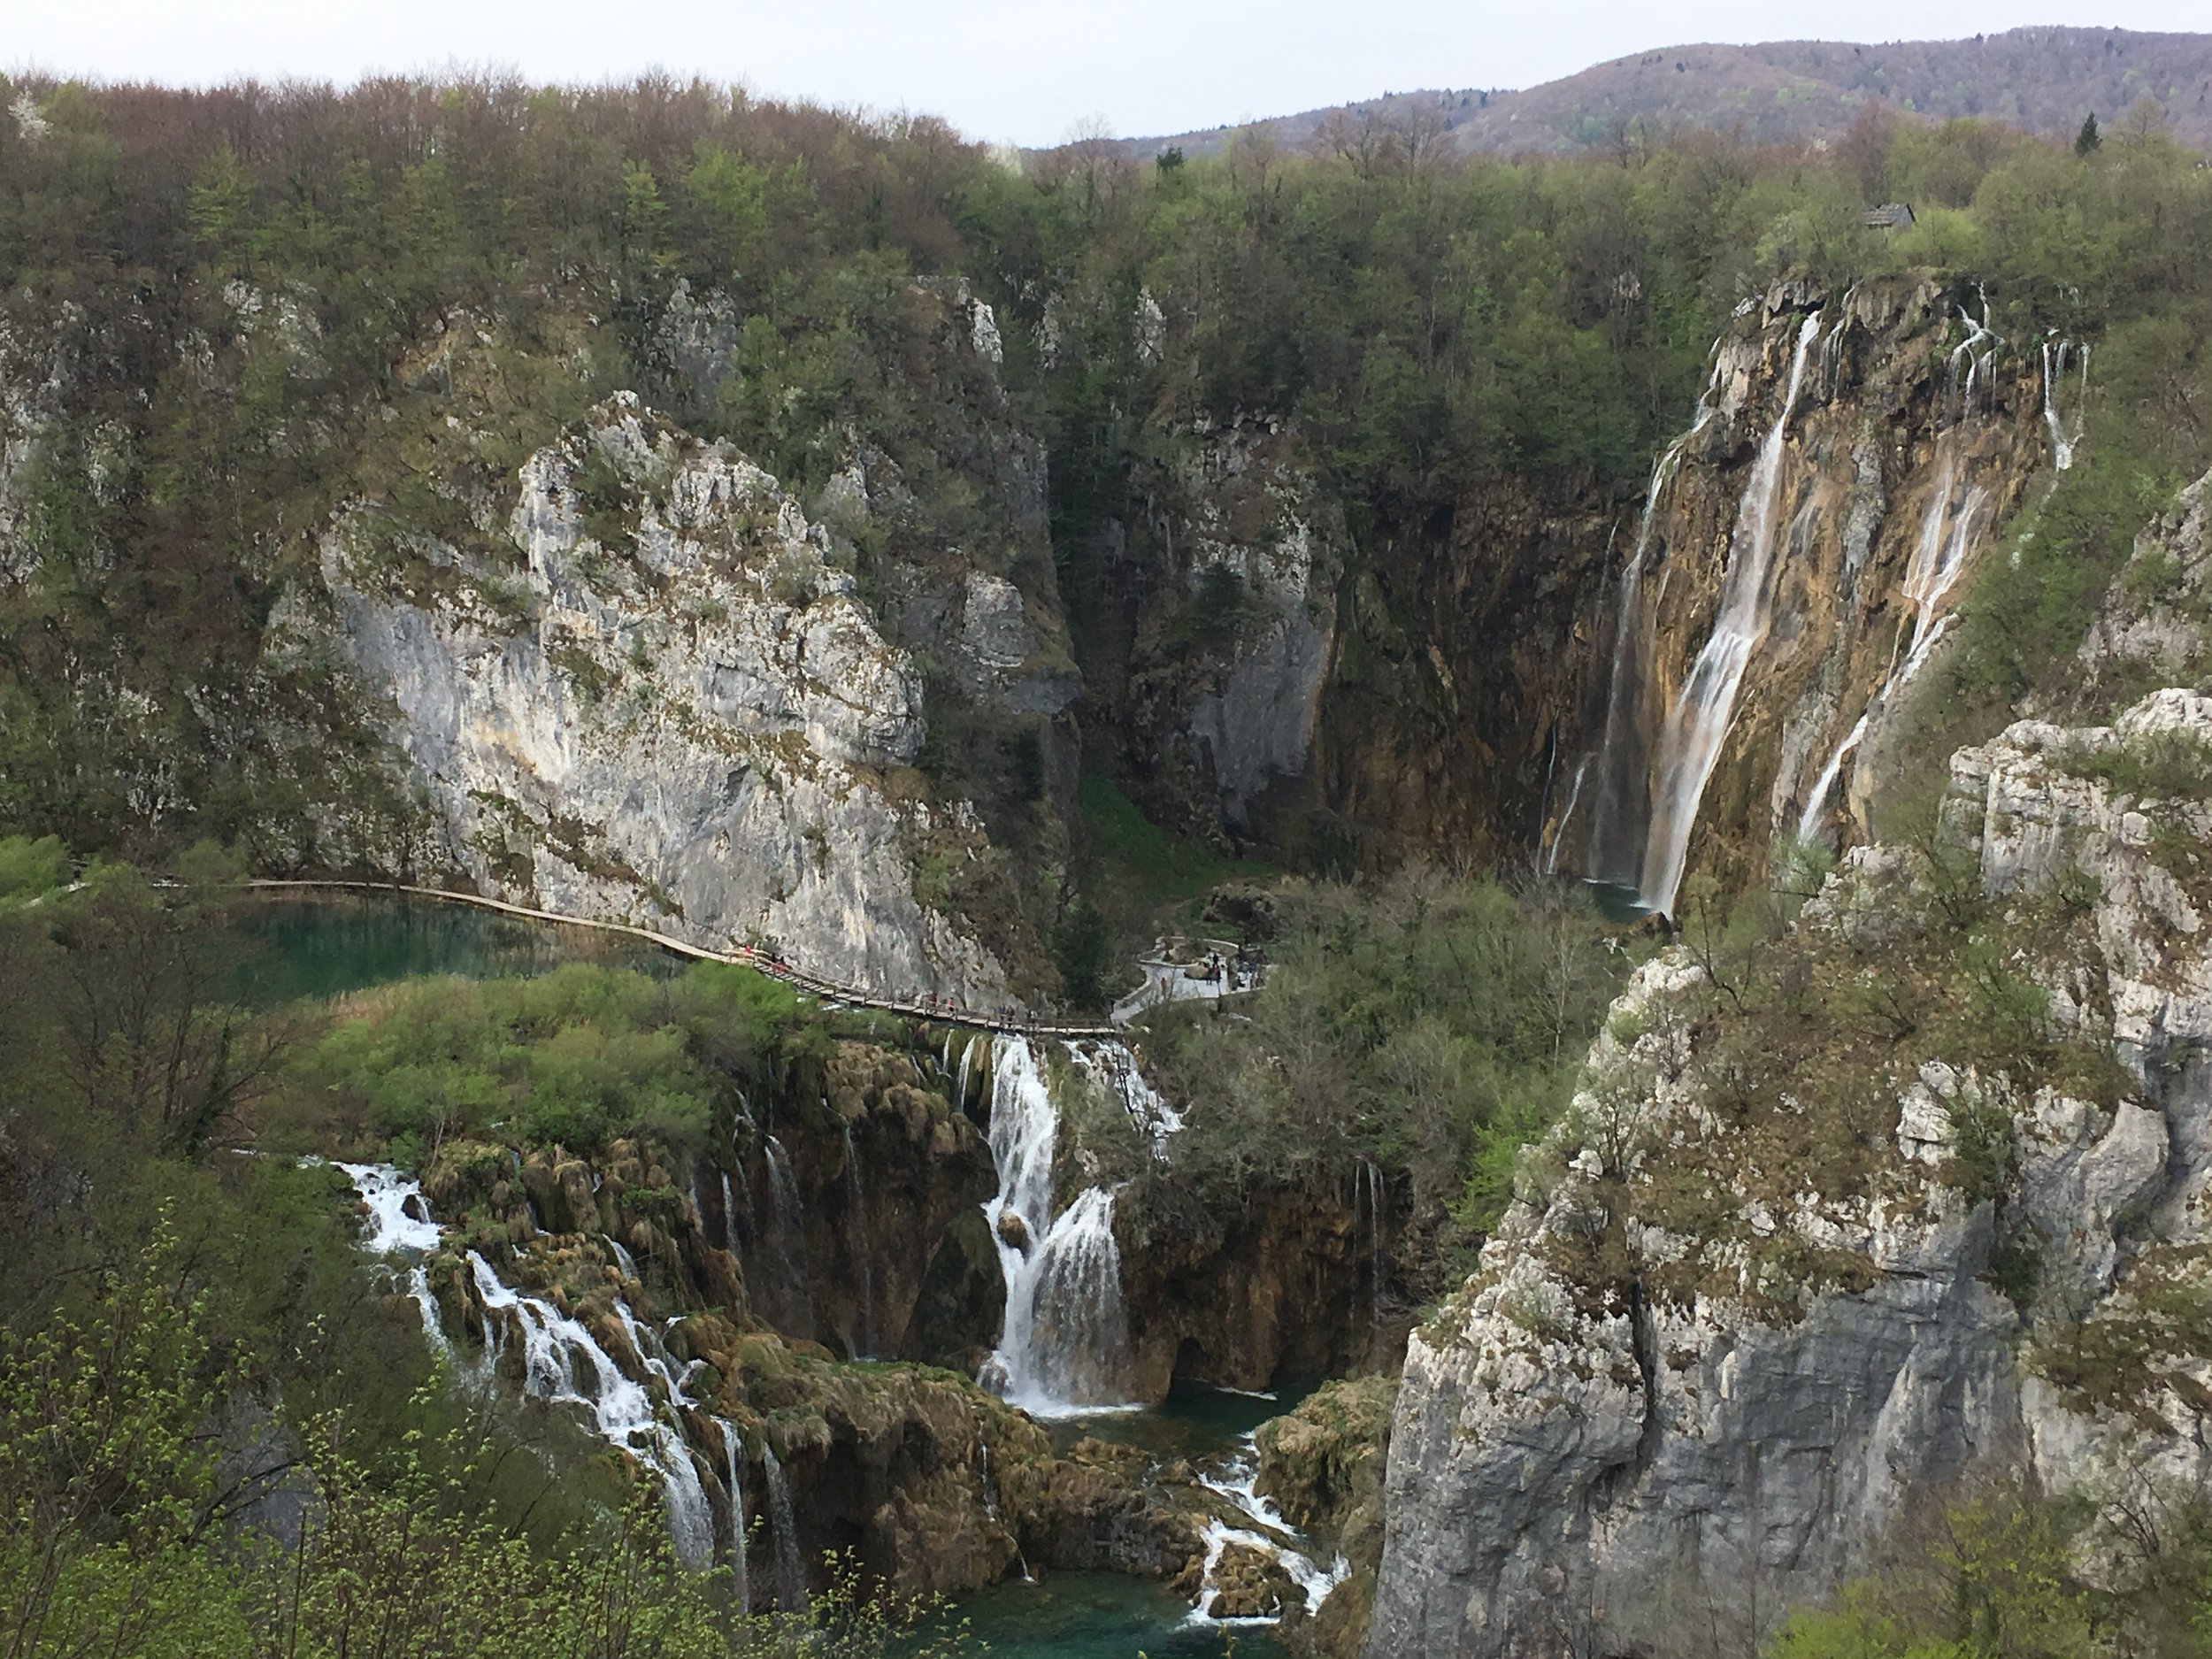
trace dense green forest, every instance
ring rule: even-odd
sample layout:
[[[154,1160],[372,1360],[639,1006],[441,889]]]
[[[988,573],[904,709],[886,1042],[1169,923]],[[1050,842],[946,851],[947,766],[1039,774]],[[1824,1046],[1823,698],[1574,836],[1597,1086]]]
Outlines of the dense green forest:
[[[646,1483],[554,1417],[440,1384],[409,1308],[371,1282],[344,1182],[297,1154],[374,1155],[418,1167],[461,1141],[500,1156],[632,1140],[695,1151],[748,1088],[806,1076],[839,1041],[895,1035],[856,1015],[833,1018],[750,971],[705,964],[671,980],[584,964],[531,980],[407,981],[328,1005],[250,1007],[216,892],[255,869],[324,870],[316,826],[334,802],[380,824],[386,869],[410,870],[419,815],[336,662],[266,649],[335,513],[365,505],[406,572],[426,536],[514,563],[468,503],[503,498],[522,460],[615,390],[633,388],[700,436],[728,441],[811,503],[864,439],[895,460],[913,503],[851,550],[861,592],[879,593],[890,562],[994,535],[1010,511],[969,441],[998,388],[933,357],[935,296],[964,285],[1002,319],[1003,397],[1047,461],[1053,559],[1079,656],[1119,596],[1094,547],[1196,425],[1260,411],[1294,419],[1359,555],[1494,487],[1618,511],[1695,398],[1710,343],[1747,295],[1796,276],[1832,287],[1909,268],[1979,284],[2009,335],[2094,342],[2098,377],[2083,458],[1979,576],[1909,746],[1923,760],[1996,728],[2027,700],[2072,708],[2065,663],[2143,521],[2212,457],[2212,172],[2145,116],[2069,149],[1984,123],[1859,124],[1833,148],[1751,148],[1701,134],[1571,159],[1464,158],[1386,125],[1294,151],[1256,130],[1213,157],[1139,161],[1087,142],[1010,164],[927,118],[855,118],[666,80],[590,91],[472,80],[184,92],[0,80],[0,376],[63,389],[1,542],[0,1035],[0,1628],[11,1654],[874,1654],[909,1640],[855,1582],[798,1614],[743,1616],[720,1582],[676,1571]],[[1350,885],[1294,879],[1271,890],[1271,980],[1240,1020],[1179,1012],[1154,1023],[1151,1059],[1177,1097],[1206,1102],[1167,1176],[1132,1137],[1094,1122],[1091,1156],[1226,1206],[1254,1184],[1327,1186],[1374,1166],[1412,1217],[1402,1267],[1425,1294],[1465,1266],[1529,1171],[1520,1149],[1573,1108],[1584,1050],[1644,949],[1556,887],[1408,869]],[[1871,1077],[1819,1067],[1920,1062],[1881,1016],[1918,1002],[1915,1041],[1958,1033],[2110,1094],[2108,1057],[2053,1043],[1978,903],[1942,908],[1913,954],[1838,963],[1781,941],[1802,893],[1694,894],[1690,927],[1746,1097],[1801,1064],[1851,1113]],[[1786,1656],[2055,1655],[2110,1621],[2034,1500],[1962,1509],[1942,1549],[1779,1639]],[[1111,993],[1099,903],[1148,918],[1236,868],[1167,844],[1108,783],[1084,780],[1090,835],[1043,912],[1075,1002]],[[949,726],[922,759],[954,793],[1033,801],[1042,760]],[[731,371],[708,384],[670,356],[668,321],[713,302],[732,327]],[[2157,1590],[2187,1609],[2151,1652],[2202,1652],[2205,1599],[2193,1543]],[[1870,230],[1867,204],[1913,201],[1912,230]],[[465,318],[482,326],[469,354],[429,361]],[[248,1451],[282,1445],[281,1470],[241,1484]],[[598,480],[590,511],[626,511],[619,480]],[[455,408],[488,442],[448,437]]]
[[[1255,411],[1295,416],[1358,545],[1431,520],[1487,480],[1522,479],[1585,498],[1629,500],[1658,444],[1682,424],[1709,343],[1745,292],[1795,272],[1836,285],[1879,271],[1924,265],[1982,284],[2008,334],[2095,340],[2101,405],[2133,418],[2111,513],[2137,513],[2200,443],[2212,183],[2196,158],[2144,121],[2080,155],[1983,123],[1860,125],[1829,150],[1749,150],[1697,134],[1620,157],[1516,162],[1451,157],[1381,126],[1322,154],[1280,152],[1260,130],[1213,159],[1139,164],[1085,142],[1010,167],[928,119],[859,120],[665,81],[588,92],[482,81],[183,92],[25,82],[0,93],[29,118],[0,122],[0,280],[10,359],[66,384],[13,530],[25,576],[0,595],[0,805],[12,827],[141,856],[210,835],[269,859],[313,862],[315,807],[339,797],[382,816],[390,857],[405,862],[410,818],[330,662],[262,652],[263,635],[340,506],[369,503],[402,560],[411,533],[483,543],[466,503],[510,488],[512,465],[612,389],[635,386],[703,435],[727,437],[805,496],[830,476],[858,430],[895,458],[917,500],[908,520],[856,551],[864,565],[987,533],[994,481],[961,460],[974,388],[931,368],[912,284],[965,282],[999,308],[1014,412],[1045,440],[1058,578],[1078,639],[1110,599],[1087,537],[1109,516],[1130,516],[1145,471],[1192,421]],[[730,303],[736,369],[709,388],[675,371],[657,328],[672,308],[712,293]],[[482,356],[426,373],[422,357],[465,314],[496,325]],[[1916,202],[1916,227],[1893,237],[1860,223],[1866,202]],[[91,682],[127,718],[93,718],[77,692]],[[489,444],[456,443],[442,421],[457,407]],[[940,745],[959,783],[974,785],[972,756]],[[2012,603],[2079,609],[2082,593]]]

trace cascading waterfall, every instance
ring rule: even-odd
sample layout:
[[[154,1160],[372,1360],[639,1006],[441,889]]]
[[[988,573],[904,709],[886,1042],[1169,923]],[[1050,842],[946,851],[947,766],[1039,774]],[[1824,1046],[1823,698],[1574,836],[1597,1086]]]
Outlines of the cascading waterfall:
[[[679,1432],[659,1417],[652,1391],[627,1376],[585,1326],[542,1299],[518,1293],[503,1284],[478,1251],[470,1250],[466,1259],[487,1313],[512,1312],[525,1345],[523,1386],[526,1394],[553,1405],[581,1405],[603,1440],[639,1457],[662,1476],[672,1543],[680,1562],[692,1568],[710,1564],[713,1547],[711,1515],[702,1480]],[[644,1364],[668,1391],[672,1408],[688,1404],[665,1362],[646,1348],[625,1303],[615,1304]],[[488,1343],[496,1359],[501,1323],[494,1317],[487,1331]],[[590,1393],[579,1383],[578,1361],[590,1369]]]
[[[1800,841],[1815,839],[1826,819],[1828,804],[1847,762],[1862,746],[1873,720],[1925,663],[1955,619],[1947,603],[1963,579],[1989,516],[1993,493],[1985,485],[1966,480],[1977,411],[1971,390],[1977,382],[1994,383],[1988,364],[2002,341],[1962,309],[1970,331],[1968,339],[1950,354],[1950,373],[1956,379],[1962,353],[1970,354],[1964,379],[1968,392],[1955,420],[1937,434],[1932,458],[1935,476],[1901,591],[1915,609],[1909,635],[1901,626],[1884,678],[1860,716],[1832,752],[1801,804],[1795,833]]]
[[[1821,314],[1815,311],[1801,325],[1781,410],[1762,444],[1740,503],[1714,626],[1663,722],[1653,778],[1652,811],[1641,868],[1640,901],[1653,910],[1671,913],[1684,871],[1690,833],[1733,716],[1736,700],[1754,651],[1763,640],[1770,622],[1770,575],[1785,472],[1786,427],[1795,410],[1809,349],[1818,333]]]
[[[1644,854],[1644,835],[1649,810],[1648,735],[1645,716],[1655,619],[1643,603],[1644,574],[1657,513],[1689,448],[1716,418],[1710,398],[1720,374],[1717,341],[1714,367],[1688,428],[1661,454],[1650,478],[1632,553],[1622,572],[1602,733],[1595,758],[1597,777],[1583,871],[1589,879],[1632,888],[1638,884]],[[1583,786],[1578,771],[1573,797],[1554,833],[1550,863],[1555,866]]]
[[[734,1602],[740,1612],[750,1611],[749,1570],[747,1560],[748,1529],[743,1505],[741,1440],[735,1425],[728,1419],[718,1417],[714,1420],[723,1442],[727,1494],[731,1510],[731,1533],[729,1549]]]
[[[1125,1043],[1110,1041],[1070,1042],[1066,1049],[1072,1062],[1120,1103],[1133,1126],[1154,1140],[1156,1152],[1164,1156],[1164,1141],[1182,1128],[1183,1116],[1148,1084],[1133,1052]]]
[[[1301,1591],[1307,1616],[1317,1614],[1326,1599],[1348,1577],[1349,1563],[1340,1553],[1325,1569],[1309,1553],[1311,1546],[1269,1500],[1256,1494],[1257,1453],[1254,1437],[1248,1433],[1238,1449],[1219,1470],[1198,1473],[1200,1484],[1234,1508],[1249,1525],[1239,1527],[1210,1517],[1201,1531],[1204,1549],[1198,1601],[1188,1623],[1207,1625],[1272,1624],[1272,1616],[1252,1618],[1214,1618],[1207,1610],[1214,1594],[1219,1559],[1231,1543],[1240,1543],[1271,1554]]]
[[[1863,713],[1824,764],[1801,809],[1795,833],[1799,841],[1810,841],[1819,832],[1829,797],[1841,774],[1841,769],[1865,737],[1870,717],[1870,712]]]
[[[2066,373],[2071,342],[2046,341],[2041,349],[2042,410],[2051,443],[2052,461],[2055,470],[2063,472],[2071,467],[2081,434],[2085,407],[2090,348],[2085,343],[2081,350],[2081,389],[2079,403],[2070,426],[2062,417],[2058,400],[2058,388]]]
[[[979,1045],[987,1045],[989,1040],[979,1033],[972,1035],[962,1048],[959,1063],[956,1103],[961,1110],[965,1111],[975,1051]]]
[[[791,1613],[803,1609],[809,1600],[803,1561],[801,1557],[795,1510],[785,1471],[772,1446],[763,1446],[763,1468],[769,1500],[769,1523],[779,1608]]]
[[[1051,1210],[1057,1114],[1029,1043],[1018,1036],[1001,1035],[992,1053],[993,1099],[988,1136],[999,1177],[1000,1190],[985,1206],[1007,1286],[1001,1341],[980,1379],[1007,1401],[1041,1416],[1120,1403],[1128,1362],[1127,1329],[1121,1299],[1119,1256],[1113,1232],[1113,1194],[1101,1187],[1087,1188],[1056,1217]]]
[[[739,1242],[732,1177],[728,1169],[724,1166],[720,1175],[726,1248],[733,1259],[740,1256]]]
[[[388,1164],[338,1164],[370,1211],[370,1230],[361,1247],[373,1256],[411,1257],[407,1278],[408,1293],[419,1309],[427,1345],[440,1361],[451,1360],[452,1350],[428,1283],[426,1265],[419,1258],[438,1248],[441,1241],[439,1227],[428,1218],[428,1210],[419,1183]]]
[[[1591,764],[1591,757],[1586,756],[1574,771],[1564,807],[1554,827],[1548,845],[1545,849],[1544,873],[1548,877],[1556,873],[1560,849],[1579,802],[1585,780]]]

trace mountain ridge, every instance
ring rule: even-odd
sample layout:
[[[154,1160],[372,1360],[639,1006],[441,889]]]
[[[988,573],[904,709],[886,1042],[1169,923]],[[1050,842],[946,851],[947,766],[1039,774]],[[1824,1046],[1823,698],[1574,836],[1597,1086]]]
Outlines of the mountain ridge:
[[[1425,122],[1460,153],[1571,153],[1694,130],[1724,132],[1759,142],[1839,138],[1863,104],[1877,101],[1908,117],[1991,119],[2055,136],[2070,136],[2088,113],[2114,127],[2147,95],[2156,100],[2174,136],[2198,147],[2212,146],[2212,34],[2160,33],[2036,25],[1970,39],[1879,43],[1816,41],[1688,44],[1633,53],[1529,88],[1421,88],[1207,130],[1125,140],[1130,153],[1213,153],[1236,132],[1268,129],[1280,143],[1313,143],[1334,123],[1350,134],[1372,125]]]

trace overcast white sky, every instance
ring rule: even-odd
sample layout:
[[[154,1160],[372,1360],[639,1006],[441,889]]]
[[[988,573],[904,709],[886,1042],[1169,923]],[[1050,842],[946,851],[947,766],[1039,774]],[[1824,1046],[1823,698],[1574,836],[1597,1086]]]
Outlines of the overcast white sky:
[[[2039,22],[2187,31],[2212,27],[2208,0],[1864,0],[1848,8],[1786,9],[1766,0],[664,0],[645,6],[618,0],[0,0],[0,65],[96,77],[209,83],[243,76],[350,81],[369,71],[431,71],[457,62],[514,69],[530,79],[597,81],[653,67],[742,83],[759,94],[941,113],[972,136],[1033,144],[1059,141],[1079,119],[1100,116],[1121,136],[1187,130],[1420,87],[1526,87],[1639,49],[1703,41],[1742,42],[1817,35],[1856,41],[1953,37]]]

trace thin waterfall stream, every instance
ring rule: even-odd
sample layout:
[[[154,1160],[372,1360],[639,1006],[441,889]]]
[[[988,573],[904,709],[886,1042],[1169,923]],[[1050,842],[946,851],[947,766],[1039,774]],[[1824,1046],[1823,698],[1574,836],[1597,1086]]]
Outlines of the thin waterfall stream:
[[[1992,518],[1993,491],[1971,477],[1971,450],[1979,425],[1975,389],[1994,380],[1987,360],[2003,342],[1980,320],[1962,311],[1969,338],[1951,352],[1947,373],[1953,383],[1962,383],[1959,366],[1963,353],[1966,365],[1954,418],[1937,433],[1932,458],[1935,475],[1900,592],[1913,609],[1909,632],[1900,625],[1885,675],[1857,719],[1832,752],[1801,803],[1794,833],[1801,842],[1815,840],[1827,820],[1830,802],[1848,760],[1862,749],[1872,724],[1924,665],[1955,619],[1948,603],[1963,580]],[[2048,351],[2046,348],[2046,388],[2048,392]]]
[[[1652,810],[1640,876],[1640,900],[1651,910],[1671,914],[1683,875],[1690,833],[1734,715],[1737,699],[1751,659],[1770,626],[1771,572],[1785,474],[1786,434],[1801,388],[1808,354],[1819,331],[1821,312],[1809,313],[1799,330],[1782,407],[1760,447],[1740,504],[1713,627],[1663,723],[1653,774]]]

